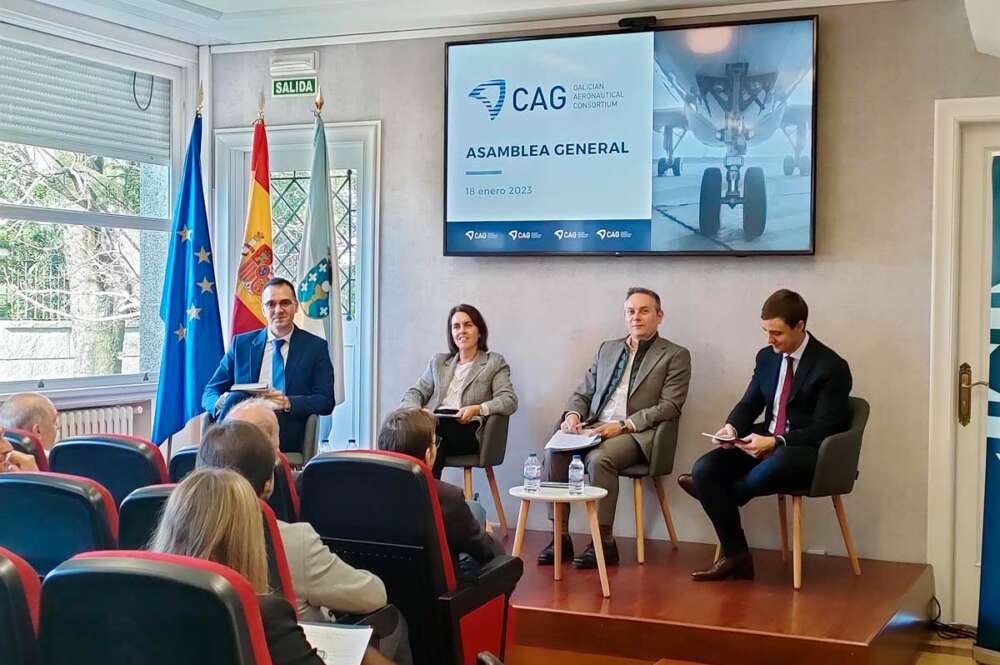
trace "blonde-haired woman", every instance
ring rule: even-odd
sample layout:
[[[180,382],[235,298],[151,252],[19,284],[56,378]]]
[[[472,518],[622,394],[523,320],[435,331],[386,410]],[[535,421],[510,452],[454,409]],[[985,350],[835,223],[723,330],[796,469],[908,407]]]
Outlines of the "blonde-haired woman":
[[[270,593],[264,536],[258,497],[247,480],[237,473],[228,469],[202,468],[190,474],[172,492],[151,543],[151,551],[197,557],[230,567],[247,579],[258,595],[259,607],[268,647],[273,665],[323,665],[323,661],[309,644],[302,629],[297,624],[294,609],[283,597]],[[369,647],[363,665],[380,665],[391,663]]]

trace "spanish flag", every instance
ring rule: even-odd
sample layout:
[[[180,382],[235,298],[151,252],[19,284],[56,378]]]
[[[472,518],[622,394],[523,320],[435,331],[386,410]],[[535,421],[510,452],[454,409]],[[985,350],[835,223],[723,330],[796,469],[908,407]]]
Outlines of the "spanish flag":
[[[269,171],[268,148],[263,118],[256,121],[252,148],[251,167],[252,179],[250,188],[245,235],[238,272],[232,323],[232,336],[264,327],[261,297],[263,286],[272,276],[272,244],[271,211],[269,195]]]

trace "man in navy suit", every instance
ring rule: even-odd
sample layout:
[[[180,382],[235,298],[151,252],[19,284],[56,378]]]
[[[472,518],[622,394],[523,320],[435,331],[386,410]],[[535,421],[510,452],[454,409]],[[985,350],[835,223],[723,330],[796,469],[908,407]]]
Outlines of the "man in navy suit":
[[[217,421],[223,419],[231,406],[253,395],[242,392],[228,392],[234,384],[264,382],[272,387],[260,396],[272,403],[279,421],[281,451],[286,452],[301,452],[305,425],[310,414],[329,415],[334,407],[334,372],[325,340],[296,327],[293,321],[298,305],[294,286],[287,280],[275,277],[265,284],[262,293],[262,307],[267,326],[263,329],[237,335],[203,393],[202,405]]]
[[[758,351],[754,372],[747,390],[713,440],[717,447],[696,461],[692,473],[677,477],[681,487],[700,502],[713,523],[722,548],[722,557],[708,569],[691,574],[696,581],[715,581],[731,577],[753,579],[754,570],[748,544],[741,526],[739,508],[754,497],[808,489],[815,469],[819,445],[825,437],[848,429],[850,422],[848,400],[853,378],[846,361],[806,331],[808,307],[799,294],[783,289],[771,294],[762,307],[761,320],[770,345]],[[762,411],[764,422],[754,423]]]

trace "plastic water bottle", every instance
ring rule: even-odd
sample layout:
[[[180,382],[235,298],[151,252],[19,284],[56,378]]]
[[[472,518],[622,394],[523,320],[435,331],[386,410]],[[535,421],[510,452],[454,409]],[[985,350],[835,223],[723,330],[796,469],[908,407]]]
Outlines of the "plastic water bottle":
[[[584,495],[584,463],[579,455],[574,455],[571,462],[568,475],[569,483],[569,495]]]
[[[540,461],[536,453],[530,453],[524,464],[523,471],[523,484],[525,492],[538,492],[541,484],[541,473],[542,469]]]

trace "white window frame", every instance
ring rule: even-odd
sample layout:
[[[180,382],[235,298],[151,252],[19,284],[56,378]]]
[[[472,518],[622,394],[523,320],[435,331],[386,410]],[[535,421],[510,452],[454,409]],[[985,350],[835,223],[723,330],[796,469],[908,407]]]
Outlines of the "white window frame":
[[[359,236],[366,229],[362,240],[372,248],[357,264],[359,327],[358,339],[360,357],[370,359],[370,374],[362,372],[358,397],[358,436],[361,441],[373,441],[378,426],[378,377],[379,237],[381,121],[324,123],[328,146],[332,152],[336,144],[361,143],[365,154],[361,182],[368,183],[359,194],[358,211],[362,221],[359,225]],[[246,215],[247,198],[244,169],[251,151],[253,130],[249,127],[215,130],[215,226],[213,235],[217,249],[216,269],[225,340],[229,344],[232,306],[235,289],[235,274],[240,258]],[[268,148],[285,147],[312,148],[315,126],[309,125],[267,126]]]
[[[189,100],[194,99],[198,73],[197,47],[175,43],[170,51],[155,51],[147,46],[148,36],[135,30],[134,39],[122,39],[122,27],[88,20],[81,25],[79,15],[13,0],[13,7],[0,10],[0,38],[168,79],[171,83],[171,150],[167,217],[162,219],[135,215],[119,215],[18,205],[0,204],[0,215],[6,218],[47,223],[84,225],[169,232],[188,132],[189,118],[193,113]],[[124,400],[142,399],[156,395],[158,373],[136,373],[101,376],[0,381],[0,397],[23,391],[41,391],[54,398],[74,401],[115,397]],[[53,33],[65,33],[73,38],[69,39]],[[101,46],[110,42],[113,48]]]

